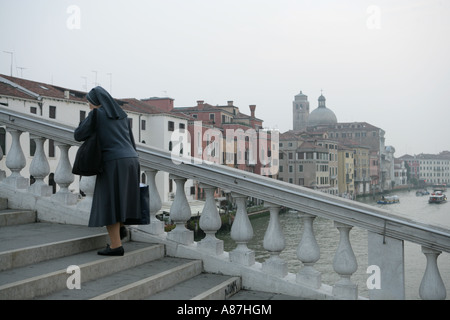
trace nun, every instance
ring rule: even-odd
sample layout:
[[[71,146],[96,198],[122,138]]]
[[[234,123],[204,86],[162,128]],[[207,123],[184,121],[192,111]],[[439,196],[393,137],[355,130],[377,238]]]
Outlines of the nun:
[[[96,131],[99,139],[102,151],[102,172],[97,175],[88,227],[101,227],[106,226],[110,240],[105,249],[98,251],[98,255],[119,256],[125,255],[121,240],[128,235],[124,224],[127,219],[140,219],[140,194],[139,189],[140,165],[133,135],[127,115],[107,91],[98,85],[88,93],[87,97],[91,110],[97,109],[96,125],[92,126],[93,114],[92,110],[74,132],[75,141],[84,141]]]

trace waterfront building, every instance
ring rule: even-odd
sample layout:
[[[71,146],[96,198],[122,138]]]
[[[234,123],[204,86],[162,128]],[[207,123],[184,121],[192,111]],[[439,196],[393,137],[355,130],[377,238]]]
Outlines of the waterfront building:
[[[226,106],[213,106],[198,100],[196,107],[174,107],[174,99],[167,97],[153,97],[146,99],[125,98],[116,100],[128,115],[134,136],[136,142],[149,145],[170,152],[175,156],[186,157],[190,159],[196,158],[230,166],[243,170],[276,178],[276,171],[267,169],[268,167],[278,165],[277,160],[272,157],[272,149],[278,156],[278,143],[272,143],[271,132],[263,129],[263,120],[256,118],[255,113],[256,105],[250,105],[250,115],[244,114],[230,100]],[[0,104],[17,111],[75,127],[84,119],[90,111],[84,92],[24,79],[0,75]],[[158,190],[162,201],[170,201],[174,197],[176,187],[168,173],[157,173],[156,182],[161,186]],[[51,139],[43,143],[45,152],[48,156],[51,173],[46,181],[56,193],[56,185],[52,179],[57,166],[55,153],[60,152]],[[30,150],[25,156],[27,164],[21,173],[32,181],[29,171],[35,148],[35,143],[28,133],[20,137],[25,151]],[[203,198],[203,192],[196,181],[186,181],[185,192],[189,199]],[[4,128],[0,128],[0,146],[4,156],[8,151],[12,141],[7,136]],[[77,148],[70,148],[69,159],[73,164]],[[79,176],[70,186],[74,190],[79,190]],[[142,173],[142,182],[145,183],[146,175]],[[232,142],[227,141],[227,132]]]
[[[419,184],[420,176],[420,164],[419,159],[418,159],[414,156],[407,154],[406,154],[402,156],[397,159],[404,161],[407,165],[409,168],[409,178],[412,184],[414,180],[417,184]]]
[[[354,174],[354,151],[350,148],[343,145],[338,145],[338,162],[339,166],[338,171],[338,186],[339,194],[343,197],[353,199],[355,195]]]
[[[337,144],[333,141],[329,140],[326,133],[312,135],[306,132],[296,131],[291,130],[280,135],[279,173],[278,178],[279,180],[314,189],[330,194],[337,195],[338,193],[337,177],[338,173],[338,158],[337,154],[338,150]]]
[[[450,184],[450,151],[444,151],[438,154],[426,154],[422,153],[414,156],[409,155],[405,155],[399,158],[400,159],[406,161],[411,169],[410,170],[410,174],[417,178],[419,184],[429,185],[430,186],[434,184]]]
[[[357,145],[352,147],[354,154],[354,183],[355,195],[361,195],[368,194],[371,190],[370,162],[370,148],[366,146],[359,146]]]
[[[398,159],[394,159],[394,188],[403,187],[408,186],[407,169],[405,165],[405,161]]]
[[[186,107],[177,107],[170,110],[174,114],[183,114],[191,117],[190,126],[190,132],[193,139],[199,139],[203,137],[202,145],[191,143],[192,148],[191,152],[194,157],[199,157],[205,149],[214,154],[217,161],[222,164],[246,171],[263,175],[266,165],[272,157],[272,150],[278,150],[278,145],[272,143],[271,132],[263,129],[263,120],[255,116],[256,105],[249,105],[250,115],[242,113],[238,107],[234,105],[233,101],[228,101],[226,105],[220,105],[214,106],[199,99],[196,106]],[[276,175],[269,174],[269,176],[276,178]],[[210,147],[211,142],[216,144]],[[195,129],[195,125],[200,126]]]
[[[305,130],[309,133],[327,133],[329,139],[334,141],[343,146],[355,146],[368,149],[369,164],[363,164],[360,169],[356,164],[355,166],[358,176],[356,183],[356,191],[358,194],[371,192],[373,190],[382,191],[391,189],[394,176],[393,166],[390,162],[392,157],[389,150],[396,150],[385,147],[385,131],[366,122],[339,122],[335,114],[326,104],[326,98],[321,94],[318,99],[318,107],[309,114],[309,103],[306,95],[301,92],[295,98],[293,105],[293,122],[294,130]]]

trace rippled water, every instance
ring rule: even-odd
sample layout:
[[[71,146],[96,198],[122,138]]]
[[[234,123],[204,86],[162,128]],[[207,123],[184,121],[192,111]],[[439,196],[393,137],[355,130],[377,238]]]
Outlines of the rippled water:
[[[396,194],[400,196],[400,203],[389,205],[378,205],[372,197],[363,198],[358,201],[383,208],[393,213],[420,221],[440,225],[450,229],[450,202],[438,205],[428,204],[427,197],[417,197],[414,191],[403,191]],[[333,260],[339,241],[339,232],[333,225],[333,221],[318,217],[314,221],[314,228],[316,239],[319,245],[321,254],[319,260],[314,267],[322,273],[322,282],[333,286],[340,276],[333,271]],[[303,264],[297,259],[296,251],[302,235],[302,221],[296,213],[280,213],[280,222],[283,228],[286,242],[286,247],[280,255],[288,264],[289,272],[297,273]],[[426,265],[426,259],[422,252],[420,246],[409,242],[405,242],[405,286],[407,299],[419,299],[419,287]],[[369,297],[366,282],[369,275],[366,271],[368,266],[367,259],[367,231],[354,226],[350,233],[351,244],[358,262],[358,270],[351,278],[353,282],[358,284],[359,296]],[[250,218],[254,232],[254,236],[247,246],[255,252],[255,257],[258,262],[264,262],[269,256],[268,252],[263,248],[263,240],[269,221],[269,214],[261,214]],[[438,259],[439,269],[447,290],[447,299],[450,299],[450,254],[443,252]],[[225,251],[232,251],[236,246],[228,232],[219,234],[218,237],[224,240]]]

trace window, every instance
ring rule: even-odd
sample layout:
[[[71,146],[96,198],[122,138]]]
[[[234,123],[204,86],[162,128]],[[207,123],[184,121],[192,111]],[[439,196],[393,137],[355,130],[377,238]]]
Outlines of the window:
[[[209,114],[209,118],[211,121],[215,121],[215,114]]]
[[[174,131],[174,126],[175,126],[173,121],[168,121],[168,131]]]
[[[35,107],[30,107],[30,113],[35,114],[37,114],[37,108]]]
[[[184,123],[180,123],[179,126],[179,128],[180,132],[184,132],[185,130],[185,124]]]
[[[56,119],[56,107],[54,106],[50,106],[49,109],[49,118],[54,119]]]
[[[141,130],[146,130],[146,120],[143,120],[142,118],[141,123]]]

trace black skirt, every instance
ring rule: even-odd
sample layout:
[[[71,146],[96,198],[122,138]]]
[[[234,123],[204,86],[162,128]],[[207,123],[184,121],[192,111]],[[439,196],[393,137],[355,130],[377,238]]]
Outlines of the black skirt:
[[[108,161],[103,163],[103,172],[97,175],[89,223],[89,227],[99,227],[111,225],[119,222],[123,222],[127,219],[136,219],[140,218],[140,166],[138,158],[124,158]]]

